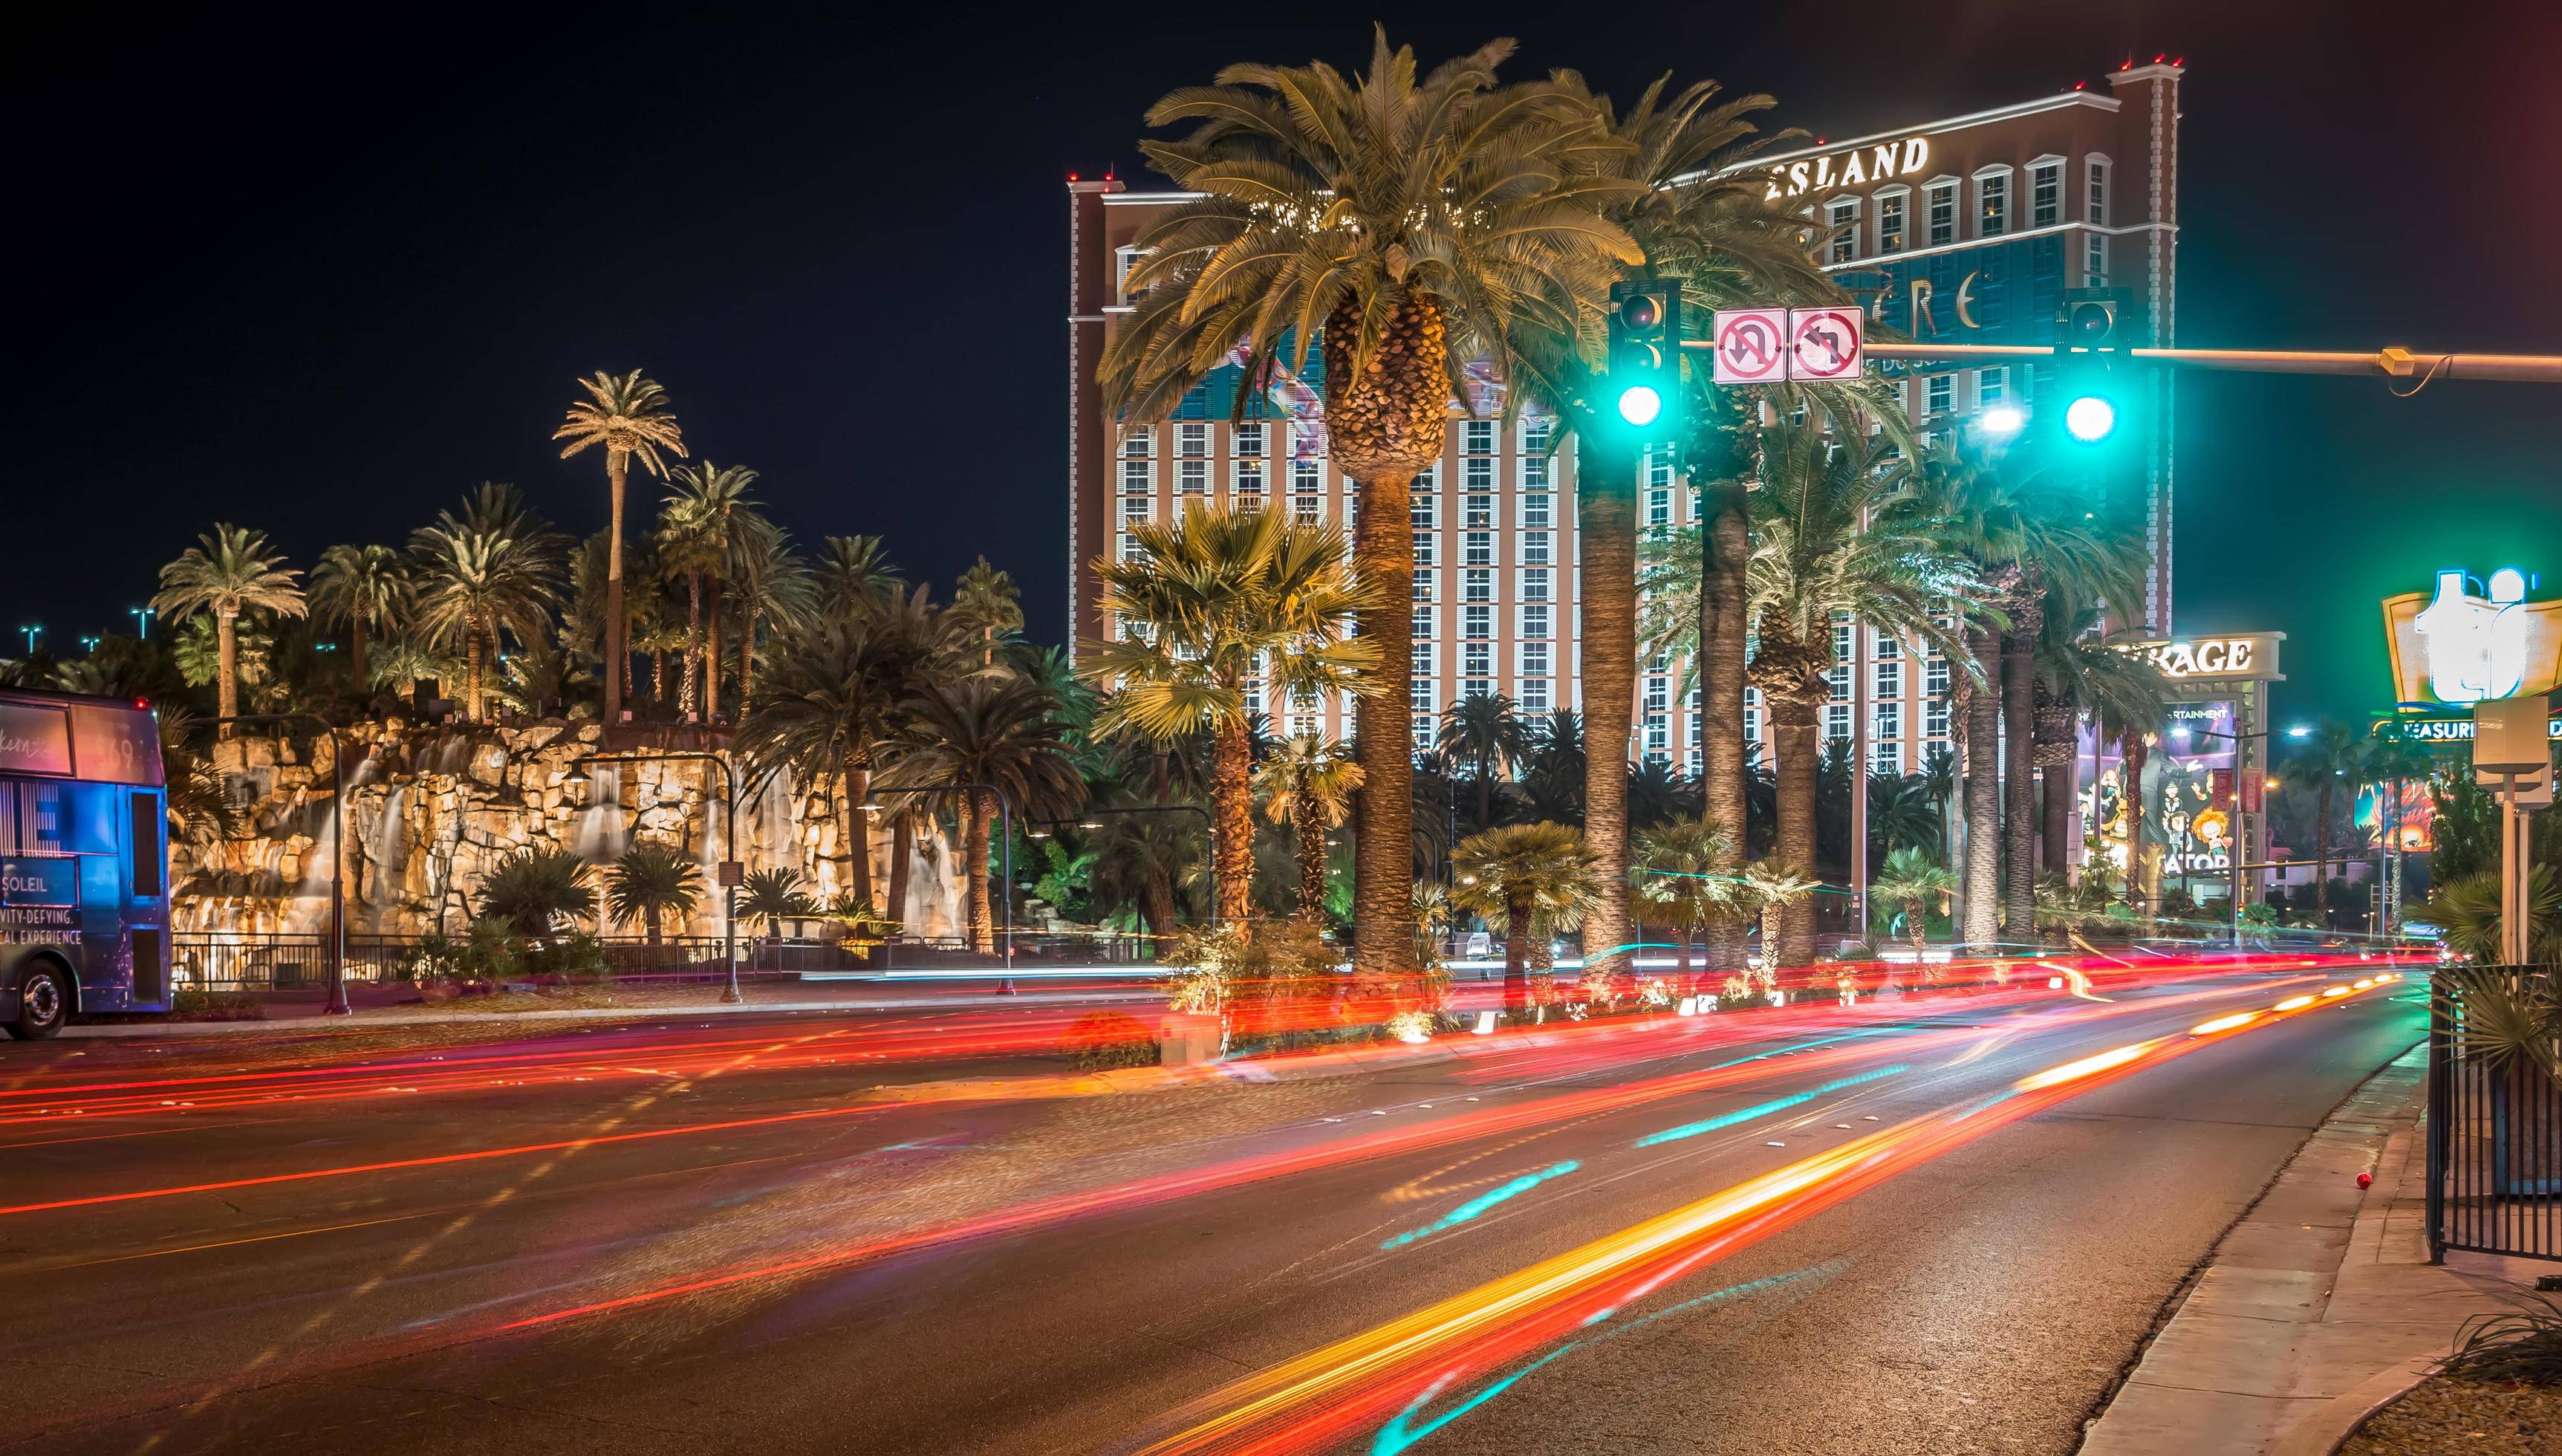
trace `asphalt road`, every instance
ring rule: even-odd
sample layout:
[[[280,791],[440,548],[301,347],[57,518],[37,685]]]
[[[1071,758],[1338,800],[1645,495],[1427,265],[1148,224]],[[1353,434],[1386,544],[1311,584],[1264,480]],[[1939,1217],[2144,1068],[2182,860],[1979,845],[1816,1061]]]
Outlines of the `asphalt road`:
[[[0,1447],[40,1451],[1069,1451],[1148,1448],[1488,1451],[2066,1452],[2178,1285],[2331,1106],[2423,1034],[2411,982],[2272,1014],[2324,980],[2227,975],[2074,997],[2035,992],[1689,1018],[1464,1045],[1461,1059],[1347,1075],[1098,1095],[1035,1052],[1034,1010],[899,1019],[780,1015],[367,1046],[364,1066],[317,1038],[276,1045],[117,1044],[0,1050]],[[2262,1016],[2202,1037],[2188,1028],[2243,1009]]]

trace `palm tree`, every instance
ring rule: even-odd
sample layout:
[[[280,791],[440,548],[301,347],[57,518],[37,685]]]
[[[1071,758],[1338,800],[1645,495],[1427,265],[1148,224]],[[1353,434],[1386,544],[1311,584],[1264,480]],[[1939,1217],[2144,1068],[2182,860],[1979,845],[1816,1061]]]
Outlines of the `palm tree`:
[[[1177,522],[1136,524],[1129,533],[1139,549],[1131,560],[1097,559],[1098,612],[1126,625],[1119,639],[1083,643],[1077,670],[1088,680],[1111,690],[1094,718],[1096,737],[1132,734],[1163,743],[1196,731],[1209,734],[1212,747],[1213,854],[1221,920],[1241,919],[1249,912],[1252,860],[1249,681],[1258,677],[1272,700],[1355,688],[1363,670],[1381,660],[1378,644],[1347,636],[1346,624],[1374,599],[1351,574],[1341,531],[1262,509],[1194,506]]]
[[[2067,612],[2051,593],[2036,656],[2037,714],[2035,729],[2037,763],[2045,778],[2045,870],[2063,874],[2069,862],[2069,818],[2078,780],[2072,759],[2078,747],[2080,717],[2092,714],[2104,738],[2122,738],[2129,724],[2137,736],[2158,729],[2166,710],[2170,685],[2148,654],[2131,649],[2127,636],[2098,636],[2101,613],[2093,606]]]
[[[213,614],[218,642],[217,700],[220,719],[238,717],[237,623],[244,611],[256,610],[283,617],[303,617],[306,612],[305,596],[279,554],[273,554],[264,532],[218,522],[211,533],[199,535],[200,545],[188,548],[159,572],[160,588],[149,605],[165,621],[175,621],[200,610]],[[226,721],[222,731],[227,737],[235,727]]]
[[[1666,914],[1678,939],[1678,985],[1685,996],[1696,990],[1691,953],[1693,940],[1710,926],[1739,919],[1742,885],[1730,871],[1736,857],[1733,838],[1718,825],[1696,819],[1666,823],[1638,833],[1634,846],[1633,886],[1637,900]]]
[[[466,498],[462,515],[442,511],[436,524],[414,531],[410,545],[417,588],[416,631],[426,642],[459,648],[465,675],[464,713],[472,721],[482,717],[484,654],[498,650],[504,634],[528,643],[547,632],[563,585],[560,552],[567,542],[528,510],[512,485],[485,482]]]
[[[369,684],[368,631],[396,618],[410,602],[414,589],[400,554],[385,545],[340,545],[329,546],[320,556],[311,577],[309,605],[323,626],[347,625],[352,632],[351,672],[361,694]]]
[[[989,881],[990,834],[1000,806],[986,799],[991,789],[1025,819],[1049,819],[1071,811],[1084,800],[1085,788],[1065,740],[1057,696],[1033,680],[1012,673],[985,673],[929,680],[903,707],[906,730],[880,780],[885,788],[958,790],[966,845],[970,930],[973,948],[985,955],[995,952]]]
[[[648,946],[661,944],[661,915],[688,917],[694,912],[702,886],[700,871],[694,860],[675,845],[657,841],[640,841],[629,848],[606,874],[606,903],[616,920],[641,919]]]
[[[1640,261],[1637,245],[1599,210],[1634,187],[1587,164],[1600,139],[1592,111],[1553,82],[1498,88],[1494,71],[1514,47],[1499,41],[1419,77],[1411,50],[1391,50],[1379,31],[1367,73],[1351,81],[1329,66],[1232,65],[1209,87],[1176,91],[1149,111],[1148,124],[1199,123],[1186,139],[1142,143],[1152,163],[1194,197],[1145,228],[1127,286],[1138,302],[1110,340],[1101,370],[1107,409],[1136,424],[1167,418],[1195,384],[1236,356],[1247,379],[1264,379],[1289,349],[1291,370],[1303,373],[1312,346],[1323,357],[1328,453],[1361,492],[1355,564],[1375,597],[1359,615],[1359,637],[1377,652],[1357,723],[1356,754],[1367,778],[1357,814],[1355,962],[1368,975],[1411,975],[1411,714],[1407,689],[1412,562],[1409,481],[1441,455],[1449,411],[1469,356],[1486,357],[1500,380],[1519,378],[1522,339],[1584,336],[1618,265]]]
[[[2328,864],[2331,841],[2331,817],[2334,794],[2343,789],[2352,790],[2364,775],[2368,742],[2339,723],[2326,720],[2316,725],[2289,757],[2288,777],[2301,780],[2314,794],[2317,807],[2315,838],[2317,925],[2327,930],[2329,923]]]
[[[1455,886],[1449,895],[1453,903],[1493,918],[1502,915],[1506,925],[1505,1005],[1516,1016],[1528,1013],[1528,955],[1535,915],[1576,910],[1587,915],[1599,897],[1597,880],[1604,867],[1585,846],[1582,835],[1569,826],[1543,821],[1490,829],[1461,840],[1453,852]]]
[[[816,612],[834,617],[859,616],[906,597],[906,583],[900,570],[887,558],[880,536],[826,536],[814,573],[813,607]]]
[[[502,921],[520,935],[547,936],[560,922],[594,917],[597,900],[590,867],[571,850],[529,846],[506,857],[482,879],[475,915]]]
[[[782,528],[760,514],[745,511],[734,518],[728,589],[740,617],[738,699],[743,707],[754,699],[760,638],[771,642],[808,616],[814,576]]]
[[[1837,623],[1851,622],[1952,651],[1959,645],[1940,620],[1950,604],[1975,588],[1974,576],[1901,509],[1904,476],[1882,444],[1865,450],[1838,447],[1813,428],[1781,424],[1763,432],[1763,485],[1752,498],[1758,544],[1749,565],[1748,585],[1757,623],[1757,650],[1748,670],[1765,703],[1777,777],[1777,859],[1793,871],[1811,874],[1816,863],[1815,794],[1819,752],[1817,705],[1829,696]],[[1801,897],[1787,905],[1780,944],[1763,948],[1777,966],[1805,965],[1814,950],[1813,904]]]
[[[1514,713],[1512,700],[1501,694],[1472,694],[1444,709],[1437,747],[1445,757],[1474,764],[1478,803],[1477,824],[1481,828],[1492,827],[1492,795],[1496,773],[1516,769],[1528,751],[1528,734]]]
[[[1871,896],[1879,902],[1899,909],[1905,920],[1907,936],[1918,951],[1925,945],[1927,914],[1934,908],[1944,908],[1957,884],[1948,869],[1921,847],[1902,847],[1889,852],[1882,874],[1870,887]]]
[[[664,476],[661,449],[683,458],[686,453],[664,389],[636,370],[620,378],[603,371],[576,382],[589,398],[574,402],[552,439],[567,442],[560,455],[565,459],[595,446],[605,450],[610,491],[609,553],[605,613],[604,673],[605,722],[620,723],[627,649],[624,610],[624,555],[626,482],[630,462],[637,458],[649,475]]]
[[[1189,816],[1141,814],[1110,817],[1087,843],[1094,856],[1089,887],[1098,906],[1113,910],[1134,907],[1159,947],[1169,946],[1180,929],[1182,890],[1194,882],[1203,866],[1201,837]]]
[[[783,922],[814,918],[824,913],[823,908],[808,892],[798,871],[779,867],[746,872],[742,879],[739,912],[750,920],[764,919],[768,939],[779,938]]]
[[[893,596],[865,616],[823,616],[778,642],[763,690],[744,713],[734,743],[739,754],[765,771],[789,766],[804,785],[842,784],[840,844],[847,858],[849,891],[865,904],[875,904],[866,809],[878,755],[903,726],[902,705],[952,665],[956,640],[946,617],[930,606],[922,587],[910,596]]]
[[[958,581],[954,602],[949,611],[966,634],[979,639],[982,667],[995,666],[998,643],[1021,629],[1023,622],[1018,589],[1009,573],[993,567],[983,555]]]
[[[1294,830],[1301,914],[1319,917],[1325,913],[1328,884],[1328,834],[1349,815],[1355,793],[1362,784],[1362,769],[1340,743],[1309,735],[1283,740],[1254,770],[1254,789],[1265,796],[1267,816],[1274,824],[1289,824]]]
[[[746,494],[759,472],[743,466],[719,467],[707,458],[699,464],[676,467],[662,510],[656,543],[663,570],[686,581],[688,597],[688,656],[684,673],[683,697],[708,723],[718,712],[718,671],[720,656],[717,596],[713,597],[706,625],[706,579],[716,584],[732,574],[740,518],[754,510]]]

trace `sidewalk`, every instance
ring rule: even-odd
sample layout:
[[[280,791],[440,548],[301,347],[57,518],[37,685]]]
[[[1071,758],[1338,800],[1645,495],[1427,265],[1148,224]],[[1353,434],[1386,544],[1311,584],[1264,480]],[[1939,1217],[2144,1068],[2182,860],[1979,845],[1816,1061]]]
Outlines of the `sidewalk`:
[[[2503,1296],[2532,1288],[2538,1276],[2562,1271],[2552,1263],[2451,1252],[2444,1266],[2429,1265],[2425,1220],[2426,1154],[2420,1120],[2425,1104],[2426,1045],[2415,1047],[2361,1086],[2304,1145],[2259,1201],[2219,1244],[2210,1264],[2084,1441],[2083,1456],[2155,1456],[2166,1451],[2211,1456],[2327,1456],[2367,1414],[2403,1391],[2450,1350],[2458,1328],[2468,1316],[2504,1310]],[[2375,1185],[2361,1193],[2354,1179],[2371,1170]]]

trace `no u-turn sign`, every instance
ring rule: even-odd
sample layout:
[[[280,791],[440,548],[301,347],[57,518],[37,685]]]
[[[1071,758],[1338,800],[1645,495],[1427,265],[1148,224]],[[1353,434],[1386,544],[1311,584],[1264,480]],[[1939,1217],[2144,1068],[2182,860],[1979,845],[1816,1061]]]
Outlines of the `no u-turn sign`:
[[[1715,349],[1713,379],[1720,384],[1775,383],[1787,378],[1788,334],[1788,311],[1780,308],[1751,308],[1716,311],[1713,318]]]

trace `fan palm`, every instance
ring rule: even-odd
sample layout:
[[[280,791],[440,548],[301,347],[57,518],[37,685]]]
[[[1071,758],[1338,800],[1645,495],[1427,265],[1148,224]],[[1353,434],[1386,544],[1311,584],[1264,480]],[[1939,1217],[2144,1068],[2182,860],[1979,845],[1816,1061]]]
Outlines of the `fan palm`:
[[[804,785],[842,784],[840,845],[847,858],[849,890],[867,905],[874,901],[866,810],[878,756],[903,725],[902,706],[952,664],[955,643],[951,626],[918,589],[913,595],[888,597],[876,610],[858,616],[828,615],[818,618],[777,643],[764,689],[742,717],[734,746],[763,772],[789,766]]]
[[[1528,735],[1509,698],[1500,694],[1472,694],[1444,709],[1437,746],[1442,755],[1474,765],[1478,805],[1478,828],[1492,827],[1492,797],[1496,774],[1516,769],[1528,751]]]
[[[1774,425],[1763,436],[1763,484],[1752,499],[1757,544],[1746,573],[1758,639],[1749,674],[1767,709],[1777,780],[1776,858],[1795,872],[1810,873],[1816,863],[1817,705],[1829,696],[1836,623],[1853,622],[1951,652],[1962,648],[1942,622],[1950,604],[1978,588],[1973,573],[1900,509],[1905,472],[1891,464],[1884,445],[1861,450],[1835,446],[1813,427]],[[1787,904],[1780,943],[1764,948],[1778,967],[1806,964],[1813,952],[1814,922],[1812,903],[1801,897]]]
[[[1635,241],[1600,211],[1635,186],[1597,172],[1597,153],[1611,149],[1590,109],[1553,82],[1498,87],[1494,72],[1514,47],[1499,41],[1419,76],[1411,50],[1392,50],[1379,32],[1366,73],[1350,80],[1331,67],[1229,66],[1212,87],[1178,90],[1149,111],[1150,126],[1197,122],[1184,140],[1143,142],[1152,163],[1194,197],[1144,229],[1127,287],[1137,303],[1108,345],[1101,369],[1106,407],[1137,423],[1167,418],[1194,384],[1235,358],[1247,379],[1262,380],[1283,361],[1302,373],[1312,347],[1322,356],[1329,454],[1361,492],[1355,555],[1363,581],[1379,595],[1359,615],[1359,637],[1377,651],[1357,724],[1356,754],[1366,774],[1356,843],[1356,963],[1369,975],[1410,973],[1411,714],[1406,686],[1412,559],[1409,481],[1441,455],[1452,398],[1465,396],[1464,365],[1483,357],[1500,380],[1517,377],[1524,338],[1584,338],[1618,266],[1641,261]]]
[[[571,850],[531,846],[509,855],[485,875],[477,897],[476,916],[502,921],[519,934],[536,937],[548,934],[562,922],[594,917],[598,903],[590,867]]]
[[[905,730],[881,779],[885,788],[956,790],[962,809],[972,945],[984,955],[995,951],[989,880],[990,835],[1001,803],[1029,819],[1055,818],[1072,811],[1086,794],[1067,743],[1056,696],[1039,683],[1011,673],[984,673],[931,680],[904,705]]]
[[[763,919],[768,938],[779,937],[783,922],[814,918],[824,913],[822,906],[808,891],[801,875],[796,870],[780,867],[749,871],[741,879],[739,913],[752,921]]]
[[[351,671],[360,691],[371,682],[368,659],[368,633],[401,614],[413,596],[413,587],[400,554],[385,545],[338,545],[329,546],[321,555],[312,574],[308,603],[322,625],[347,625],[351,632]]]
[[[606,903],[611,914],[620,921],[641,920],[648,945],[661,944],[661,916],[688,917],[694,912],[703,886],[697,863],[675,845],[657,841],[640,841],[628,848],[605,876]]]
[[[1353,614],[1373,604],[1374,594],[1350,571],[1344,537],[1331,526],[1299,522],[1279,511],[1194,506],[1178,522],[1138,524],[1129,532],[1139,551],[1130,561],[1096,560],[1100,613],[1125,625],[1120,638],[1080,646],[1079,674],[1110,690],[1094,720],[1098,738],[1132,734],[1160,742],[1206,731],[1212,743],[1211,799],[1216,822],[1213,852],[1222,921],[1248,914],[1252,861],[1248,681],[1258,677],[1273,699],[1352,689],[1380,658],[1378,644],[1347,636]]]
[[[610,492],[609,552],[605,612],[605,716],[607,723],[620,722],[627,655],[624,555],[626,482],[630,463],[637,458],[647,473],[663,477],[662,450],[681,457],[685,455],[680,430],[663,388],[637,370],[619,378],[604,371],[577,382],[588,398],[574,402],[552,439],[566,442],[560,455],[566,459],[594,447],[605,451]]]
[[[1505,1005],[1515,1016],[1526,1013],[1529,1005],[1528,955],[1534,916],[1568,911],[1587,913],[1598,898],[1599,860],[1585,846],[1581,834],[1570,826],[1545,821],[1492,828],[1461,840],[1453,851],[1454,886],[1449,897],[1455,905],[1485,915],[1490,921],[1501,915],[1506,923]]]
[[[281,555],[273,553],[264,532],[221,522],[159,572],[160,588],[149,605],[166,622],[202,610],[213,615],[218,643],[217,697],[219,718],[238,717],[237,622],[245,611],[257,610],[280,617],[303,617],[307,609],[303,591],[295,582],[296,572],[284,567]],[[228,735],[234,726],[225,722],[223,732]]]
[[[441,512],[437,524],[415,530],[409,543],[417,586],[416,632],[425,643],[459,648],[465,673],[464,716],[476,720],[482,716],[484,655],[498,650],[504,634],[528,643],[547,632],[563,582],[560,552],[567,542],[527,508],[511,485],[484,483],[466,498],[463,513]]]
[[[1945,866],[1921,847],[1901,847],[1890,852],[1879,877],[1869,888],[1874,900],[1897,909],[1904,918],[1907,936],[1918,951],[1926,943],[1927,915],[1934,909],[1944,909],[1956,886],[1955,878]]]
[[[1699,819],[1676,820],[1638,833],[1634,843],[1633,886],[1638,903],[1654,908],[1668,920],[1677,937],[1678,983],[1684,996],[1696,990],[1692,958],[1692,942],[1711,925],[1743,919],[1743,885],[1730,870],[1736,861],[1734,840],[1721,826]]]
[[[1274,824],[1289,824],[1294,832],[1299,884],[1299,909],[1304,915],[1323,915],[1326,906],[1328,883],[1328,834],[1349,816],[1355,793],[1362,786],[1362,769],[1341,744],[1311,734],[1282,741],[1254,770],[1254,788],[1266,797],[1266,815]]]

